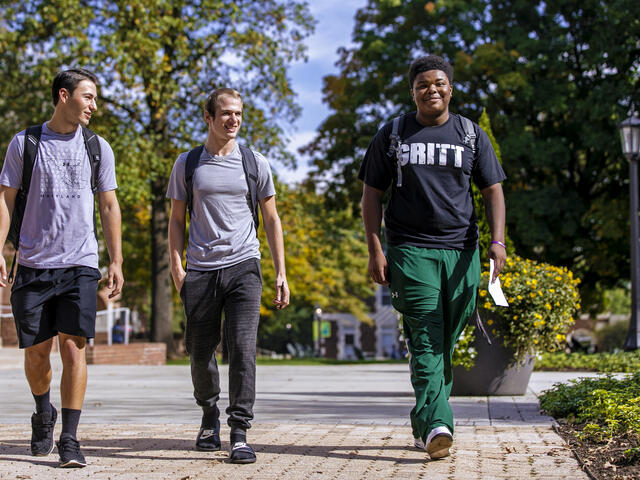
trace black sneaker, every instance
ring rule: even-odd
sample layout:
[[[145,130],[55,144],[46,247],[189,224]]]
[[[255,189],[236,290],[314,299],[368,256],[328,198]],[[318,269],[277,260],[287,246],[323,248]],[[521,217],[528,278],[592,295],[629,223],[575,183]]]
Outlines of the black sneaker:
[[[256,455],[253,449],[247,443],[243,442],[236,442],[231,446],[230,453],[230,463],[243,464],[247,464],[256,462]]]
[[[50,408],[51,408],[50,412],[34,413],[31,418],[32,429],[31,446],[31,453],[35,456],[46,456],[50,454],[54,447],[54,442],[53,438],[54,432],[54,428],[57,418],[57,411],[51,404]]]
[[[221,442],[219,434],[219,429],[211,428],[200,428],[196,441],[196,449],[200,451],[219,451],[221,448]]]
[[[79,442],[74,438],[69,435],[61,435],[60,439],[57,443],[58,450],[60,457],[59,466],[63,468],[78,468],[85,467],[87,464],[85,458],[81,452]]]

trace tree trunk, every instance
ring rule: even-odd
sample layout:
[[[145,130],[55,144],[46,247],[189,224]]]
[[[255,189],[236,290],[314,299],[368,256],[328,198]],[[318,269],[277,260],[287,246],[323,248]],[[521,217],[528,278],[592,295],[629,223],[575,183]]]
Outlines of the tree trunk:
[[[167,346],[167,356],[173,356],[176,352],[173,338],[172,323],[172,313],[173,309],[171,280],[170,273],[170,259],[168,239],[168,226],[169,214],[165,197],[165,191],[167,183],[166,178],[159,178],[152,182],[151,189],[152,196],[151,207],[151,267],[152,277],[151,282],[152,286],[151,299],[151,340],[155,342],[164,342]]]

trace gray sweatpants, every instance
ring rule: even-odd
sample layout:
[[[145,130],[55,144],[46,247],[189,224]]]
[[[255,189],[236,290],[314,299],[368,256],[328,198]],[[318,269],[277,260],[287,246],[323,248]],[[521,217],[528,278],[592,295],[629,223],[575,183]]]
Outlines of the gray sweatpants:
[[[196,403],[205,409],[216,409],[220,391],[219,373],[215,353],[220,341],[221,318],[224,311],[224,340],[227,344],[229,355],[229,405],[226,411],[228,426],[248,429],[253,418],[253,407],[255,400],[255,366],[257,334],[262,286],[260,264],[258,259],[250,259],[230,267],[208,271],[188,270],[180,295],[185,309],[186,321],[185,345],[191,361],[191,373]]]

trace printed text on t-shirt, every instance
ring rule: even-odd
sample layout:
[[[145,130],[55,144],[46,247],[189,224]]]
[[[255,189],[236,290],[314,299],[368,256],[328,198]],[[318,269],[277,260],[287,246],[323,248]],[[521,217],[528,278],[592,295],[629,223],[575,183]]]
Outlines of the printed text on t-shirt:
[[[400,144],[400,155],[399,162],[402,167],[409,163],[414,164],[419,164],[434,165],[437,157],[438,165],[443,166],[447,165],[447,160],[450,150],[454,159],[453,163],[453,167],[458,168],[462,168],[462,157],[465,147],[457,145],[434,143],[418,143],[404,144]]]

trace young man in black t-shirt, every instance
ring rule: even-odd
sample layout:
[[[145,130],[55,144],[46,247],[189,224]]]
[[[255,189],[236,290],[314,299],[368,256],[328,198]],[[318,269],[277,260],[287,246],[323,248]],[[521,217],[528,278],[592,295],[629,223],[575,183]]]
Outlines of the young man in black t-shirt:
[[[437,55],[415,59],[409,70],[410,92],[418,110],[401,117],[397,146],[390,140],[393,132],[392,121],[383,126],[371,142],[360,169],[359,178],[364,181],[362,213],[369,251],[369,273],[376,283],[390,286],[393,307],[403,314],[403,327],[411,357],[411,378],[417,402],[411,413],[411,422],[416,446],[426,449],[431,458],[448,457],[453,438],[453,415],[448,401],[452,384],[451,354],[462,331],[475,309],[480,275],[477,222],[473,204],[471,181],[481,190],[493,241],[488,253],[495,263],[493,281],[502,269],[506,258],[504,239],[505,207],[501,183],[506,178],[486,133],[474,123],[476,142],[469,142],[460,116],[449,112],[453,70],[450,64]],[[387,243],[386,257],[380,239],[383,195],[390,186],[392,190],[389,203],[384,213]]]

